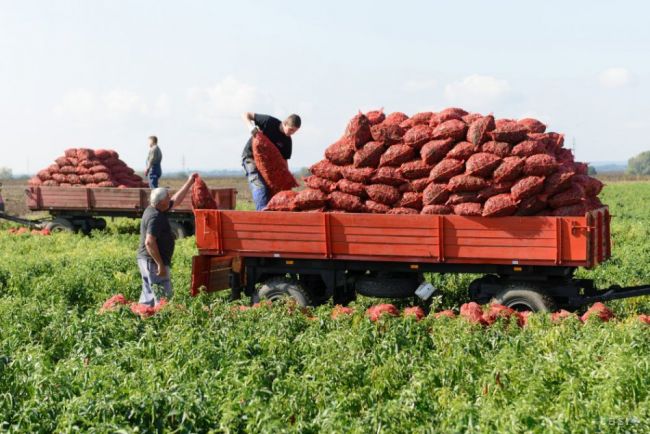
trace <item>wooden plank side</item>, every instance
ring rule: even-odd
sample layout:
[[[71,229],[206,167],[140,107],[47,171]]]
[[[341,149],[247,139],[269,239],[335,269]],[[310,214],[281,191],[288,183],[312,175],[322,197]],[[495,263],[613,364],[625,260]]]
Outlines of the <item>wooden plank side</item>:
[[[439,253],[444,252],[446,263],[522,264],[556,265],[560,254],[562,265],[586,264],[587,234],[572,229],[572,224],[585,225],[584,218],[528,217],[513,217],[492,219],[446,216],[442,219],[429,216],[400,216],[382,215],[328,214],[331,243],[332,258],[356,258],[363,260],[394,258],[419,258],[423,262],[437,262]],[[253,252],[260,255],[292,254],[310,257],[320,257],[327,254],[323,213],[308,214],[283,212],[265,213],[245,211],[222,211],[224,248],[228,252]],[[197,245],[204,249],[216,248],[205,237],[197,234]],[[556,221],[560,224],[562,244],[558,250]],[[442,246],[438,246],[441,234],[445,242]],[[391,229],[390,224],[397,225]]]
[[[548,247],[555,248],[556,244],[555,239],[541,238],[522,238],[488,237],[464,237],[451,234],[445,236],[445,240],[446,246],[471,246],[494,247],[520,247],[527,248]]]
[[[241,211],[222,211],[224,224],[240,224],[242,223],[260,225],[258,224],[275,225],[279,227],[304,226],[311,226],[320,227],[323,225],[322,218],[322,213],[307,213],[285,212],[263,212]]]
[[[300,241],[278,240],[250,239],[224,239],[224,251],[229,252],[269,252],[275,254],[286,254],[299,253],[318,254],[324,256],[326,255],[323,241]]]
[[[149,189],[143,188],[96,188],[74,187],[37,187],[30,190],[26,198],[27,205],[30,210],[78,210],[115,211],[128,211],[133,210],[142,211],[148,204]],[[234,189],[229,188],[211,189],[213,196],[219,198],[220,207],[228,209],[234,207]],[[192,211],[190,195],[187,195],[181,203],[176,205],[174,212],[188,213]],[[174,194],[175,190],[170,190],[170,194]],[[143,195],[147,200],[143,201]]]
[[[533,260],[538,260],[555,261],[556,248],[552,247],[540,247],[539,248],[498,246],[487,247],[468,245],[445,245],[446,258],[450,260],[482,259],[489,263],[499,262],[497,263],[511,264],[524,259]]]
[[[435,237],[437,237],[437,228],[425,227],[399,227],[393,228],[370,226],[345,226],[338,224],[336,225],[332,225],[332,229],[341,234],[348,235],[371,235],[384,236],[388,234],[395,236]]]
[[[222,227],[224,231],[239,232],[250,232],[248,231],[257,232],[265,231],[267,232],[290,233],[294,233],[298,234],[303,233],[313,233],[318,230],[316,226],[288,225],[280,226],[276,224],[250,223],[242,223],[234,222],[231,220],[225,220]]]
[[[335,258],[341,255],[362,255],[376,257],[390,256],[397,257],[411,257],[418,256],[428,258],[437,257],[438,248],[437,225],[437,219],[426,216],[380,215],[372,215],[339,214],[330,216],[331,222],[331,228],[332,250]]]
[[[403,257],[436,258],[437,252],[437,247],[433,245],[424,243],[418,244],[408,244],[404,243],[400,244],[360,243],[341,242],[332,241],[332,248],[335,259],[340,255],[364,255],[372,258],[389,256],[394,257]]]
[[[437,219],[432,218],[436,216],[424,215],[398,215],[376,214],[331,214],[330,218],[332,226],[336,226],[349,228],[356,227],[364,227],[383,228],[393,230],[399,228],[437,228]]]
[[[525,239],[555,239],[555,229],[538,231],[540,230],[520,230],[512,229],[507,231],[498,229],[491,229],[487,228],[483,229],[462,229],[445,227],[445,237],[468,238],[485,238],[508,239],[516,238]]]
[[[223,236],[224,240],[232,239],[261,240],[271,240],[318,241],[322,242],[325,241],[325,235],[321,232],[317,232],[301,233],[281,231],[267,231],[263,230],[253,231],[234,231],[223,228]]]
[[[390,232],[388,233],[372,235],[348,235],[333,231],[332,234],[332,241],[342,243],[341,242],[367,244],[386,244],[397,245],[393,248],[397,248],[401,245],[426,244],[432,246],[437,246],[437,238],[433,237],[426,237],[406,236],[394,235]]]
[[[554,219],[558,217],[502,217],[496,218],[474,217],[452,216],[445,216],[445,228],[451,228],[455,230],[485,230],[510,232],[512,231],[516,232],[525,231],[539,232],[548,230],[552,231],[555,227]]]

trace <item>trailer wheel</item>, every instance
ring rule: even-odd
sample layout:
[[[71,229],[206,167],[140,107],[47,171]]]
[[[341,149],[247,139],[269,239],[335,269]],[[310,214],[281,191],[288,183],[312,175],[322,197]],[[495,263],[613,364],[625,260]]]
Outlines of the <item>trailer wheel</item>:
[[[172,233],[176,239],[181,239],[186,237],[187,236],[187,232],[183,224],[183,223],[176,221],[170,221],[170,225]]]
[[[545,294],[537,288],[517,285],[506,289],[497,294],[490,302],[497,303],[511,308],[518,311],[548,312],[552,312],[556,310],[556,304],[553,298]]]
[[[294,299],[300,306],[304,307],[313,305],[312,297],[308,290],[303,287],[299,282],[285,277],[274,277],[265,281],[263,285],[258,290],[258,295],[260,299],[265,299],[271,301],[280,300],[280,299],[289,297]]]
[[[62,218],[56,218],[47,224],[46,227],[50,232],[76,232],[75,228],[72,222],[66,219]]]
[[[95,218],[93,221],[93,227],[96,229],[101,230],[105,230],[107,226],[107,223],[105,219],[101,218]]]

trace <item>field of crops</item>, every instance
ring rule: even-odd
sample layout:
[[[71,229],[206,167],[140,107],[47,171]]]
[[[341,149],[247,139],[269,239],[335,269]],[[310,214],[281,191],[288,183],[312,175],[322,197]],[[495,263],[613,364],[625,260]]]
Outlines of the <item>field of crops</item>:
[[[135,300],[139,293],[139,276],[135,262],[138,221],[119,220],[92,237],[59,233],[48,237],[7,234],[8,225],[0,228],[0,431],[51,432],[177,431],[258,432],[294,431],[307,432],[648,432],[650,428],[650,327],[637,321],[638,313],[650,313],[650,297],[608,303],[618,318],[610,323],[588,322],[585,326],[573,318],[554,325],[547,315],[533,315],[525,328],[501,322],[487,330],[458,319],[414,319],[386,318],[377,323],[369,322],[362,313],[374,300],[362,299],[352,304],[355,315],[330,320],[331,305],[314,309],[316,321],[283,305],[234,312],[223,294],[192,298],[188,295],[193,239],[179,241],[172,273],[176,294],[169,306],[154,317],[142,320],[126,309],[99,315],[99,306],[118,291]],[[608,186],[602,197],[613,212],[613,260],[595,271],[580,271],[580,276],[596,278],[598,285],[650,283],[650,183],[619,183]],[[444,293],[439,308],[456,308],[467,299],[466,287],[473,276],[432,278]]]

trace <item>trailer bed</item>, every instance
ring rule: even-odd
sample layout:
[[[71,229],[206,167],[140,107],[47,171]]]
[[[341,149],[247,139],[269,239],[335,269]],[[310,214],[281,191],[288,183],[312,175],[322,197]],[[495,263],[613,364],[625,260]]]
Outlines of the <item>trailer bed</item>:
[[[27,188],[26,193],[27,206],[32,211],[67,212],[80,212],[100,215],[106,213],[118,213],[128,215],[140,215],[149,204],[150,188],[94,188],[72,187],[39,187]],[[219,209],[234,209],[236,204],[236,189],[232,188],[210,189]],[[191,214],[192,210],[190,195],[188,194],[181,203],[177,204],[170,212],[174,213]]]
[[[451,215],[400,215],[321,213],[268,212],[209,210],[195,210],[196,240],[200,255],[212,256],[347,260],[425,263],[557,266],[591,268],[610,258],[611,250],[608,209],[604,207],[579,217],[506,217],[498,218],[466,217]]]

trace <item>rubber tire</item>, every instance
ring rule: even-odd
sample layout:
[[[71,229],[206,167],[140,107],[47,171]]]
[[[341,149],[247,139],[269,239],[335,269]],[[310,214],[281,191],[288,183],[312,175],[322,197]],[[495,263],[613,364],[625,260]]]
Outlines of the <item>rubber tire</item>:
[[[95,218],[93,223],[94,227],[92,228],[100,230],[105,230],[107,226],[107,223],[105,219],[101,218]]]
[[[52,232],[70,232],[75,233],[76,231],[75,227],[72,222],[66,219],[62,218],[56,218],[50,222],[48,222],[45,228]]]
[[[173,236],[174,235],[175,239],[181,239],[186,237],[187,236],[187,232],[183,224],[183,223],[176,221],[170,221],[170,225]]]
[[[510,307],[518,305],[523,305],[533,312],[554,312],[557,307],[553,298],[545,294],[537,288],[517,285],[508,288],[502,291],[492,298],[491,303],[495,303]]]
[[[399,277],[367,276],[360,276],[356,281],[354,286],[357,293],[366,296],[380,298],[406,298],[414,296],[416,290],[420,283],[418,277]]]
[[[285,277],[274,277],[266,280],[258,290],[258,296],[260,300],[266,299],[272,301],[288,297],[293,298],[300,307],[313,306],[313,299],[309,291],[296,281]]]

